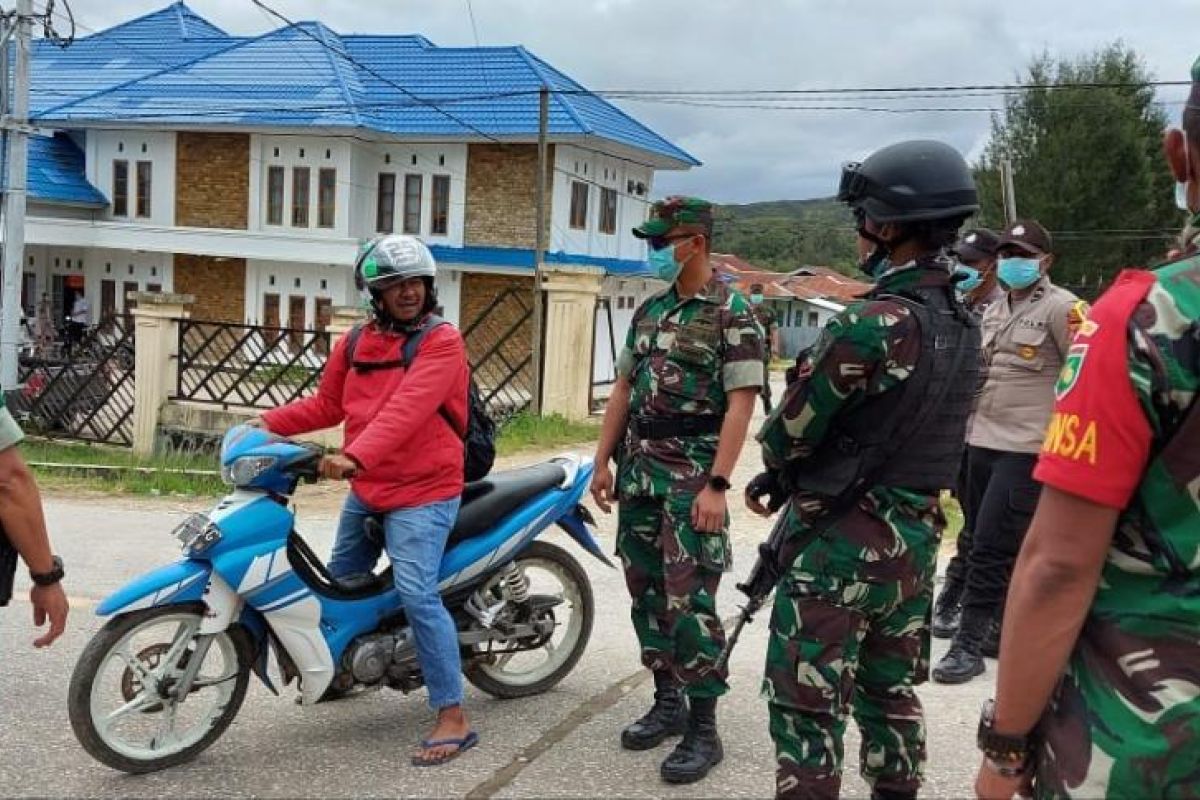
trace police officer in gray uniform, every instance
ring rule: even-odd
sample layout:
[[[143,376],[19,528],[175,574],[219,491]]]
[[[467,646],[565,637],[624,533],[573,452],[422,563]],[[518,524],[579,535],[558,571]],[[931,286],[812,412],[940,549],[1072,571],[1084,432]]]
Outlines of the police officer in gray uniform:
[[[963,683],[984,672],[982,648],[986,639],[996,637],[1012,567],[1041,492],[1032,474],[1053,407],[1055,382],[1068,354],[1072,336],[1086,318],[1087,305],[1072,293],[1051,283],[1048,273],[1053,262],[1051,235],[1034,220],[1016,220],[1002,233],[997,248],[997,277],[1008,295],[987,307],[981,322],[986,375],[967,431],[968,461],[964,503],[966,523],[974,535],[968,566],[961,621],[949,651],[933,670],[933,678],[940,683]]]

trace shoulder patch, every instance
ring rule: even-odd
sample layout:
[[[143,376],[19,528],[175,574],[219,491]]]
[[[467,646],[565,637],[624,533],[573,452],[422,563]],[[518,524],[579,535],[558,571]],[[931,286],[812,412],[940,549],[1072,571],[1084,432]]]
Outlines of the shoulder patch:
[[[1070,348],[1055,386],[1056,399],[1061,400],[1070,393],[1077,383],[1089,348],[1088,344],[1074,344]]]

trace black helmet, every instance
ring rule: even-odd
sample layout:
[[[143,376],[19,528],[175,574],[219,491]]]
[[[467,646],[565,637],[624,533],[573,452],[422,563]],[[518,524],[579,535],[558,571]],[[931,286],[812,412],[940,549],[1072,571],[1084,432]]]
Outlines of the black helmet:
[[[837,199],[878,224],[916,222],[966,217],[979,210],[978,194],[970,169],[958,151],[944,143],[930,140],[914,140],[894,144],[878,150],[861,163],[846,164],[843,168]]]

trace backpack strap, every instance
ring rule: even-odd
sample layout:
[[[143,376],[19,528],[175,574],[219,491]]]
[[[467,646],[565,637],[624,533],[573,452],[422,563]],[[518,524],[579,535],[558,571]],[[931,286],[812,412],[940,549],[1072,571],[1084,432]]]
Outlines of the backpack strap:
[[[435,314],[430,314],[415,331],[406,338],[402,348],[400,363],[407,371],[417,353],[421,342],[428,333],[439,327],[451,323]],[[465,439],[468,433],[470,409],[470,400],[468,397],[468,418],[462,431],[454,421],[444,405],[439,406],[438,411],[450,426],[461,438]]]
[[[420,326],[406,337],[401,352],[400,365],[407,369],[415,357],[421,342],[427,334],[436,328],[450,323],[436,314],[430,314],[423,321]]]

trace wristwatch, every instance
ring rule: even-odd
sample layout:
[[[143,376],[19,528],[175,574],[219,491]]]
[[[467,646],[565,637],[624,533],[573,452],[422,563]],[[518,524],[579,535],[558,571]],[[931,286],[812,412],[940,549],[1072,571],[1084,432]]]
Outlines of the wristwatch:
[[[1030,753],[1030,744],[1029,737],[1025,735],[1011,735],[998,733],[994,728],[995,714],[995,701],[989,698],[983,705],[977,735],[977,747],[991,761],[1020,771],[1028,761]]]
[[[63,579],[65,574],[62,559],[56,555],[52,559],[52,569],[44,573],[35,573],[30,570],[30,577],[34,584],[44,587],[53,585],[59,582]]]
[[[713,490],[719,492],[724,492],[731,488],[731,485],[729,481],[726,477],[719,475],[710,475],[707,482],[707,486]]]

